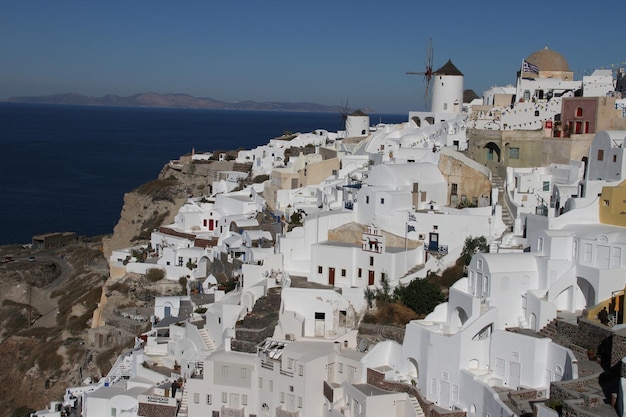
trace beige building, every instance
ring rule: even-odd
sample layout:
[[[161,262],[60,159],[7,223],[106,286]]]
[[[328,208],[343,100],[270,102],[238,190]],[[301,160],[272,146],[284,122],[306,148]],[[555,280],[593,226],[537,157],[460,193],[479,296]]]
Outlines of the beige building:
[[[531,131],[514,130],[510,131],[495,131],[471,129],[468,133],[469,144],[468,156],[488,168],[494,173],[501,177],[506,177],[506,167],[528,167],[545,166],[551,163],[568,164],[570,160],[580,161],[587,157],[590,145],[594,135],[590,134],[575,135],[570,138],[546,138],[543,130]]]
[[[317,185],[330,176],[337,173],[340,168],[340,159],[336,157],[336,152],[332,158],[327,158],[320,153],[306,155],[300,154],[290,166],[283,168],[278,168],[273,170],[270,175],[270,180],[266,183],[263,195],[269,207],[276,210],[277,204],[277,196],[278,190],[291,190],[304,187],[311,185]]]
[[[600,223],[613,225],[617,226],[626,227],[626,180],[615,186],[606,186],[602,188],[602,192],[600,198],[599,215],[600,219]]]

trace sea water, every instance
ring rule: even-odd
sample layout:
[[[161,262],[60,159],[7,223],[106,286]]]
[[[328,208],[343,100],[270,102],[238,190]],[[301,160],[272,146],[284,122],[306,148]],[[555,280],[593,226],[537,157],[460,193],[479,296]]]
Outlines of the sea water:
[[[111,233],[119,218],[124,194],[144,183],[155,179],[166,163],[193,150],[197,152],[253,148],[287,132],[310,132],[316,129],[341,130],[340,113],[307,113],[137,108],[47,105],[0,103],[0,244],[29,243],[34,235],[51,232],[70,231],[87,236],[92,236]],[[407,115],[370,115],[371,123],[399,123],[406,120]]]

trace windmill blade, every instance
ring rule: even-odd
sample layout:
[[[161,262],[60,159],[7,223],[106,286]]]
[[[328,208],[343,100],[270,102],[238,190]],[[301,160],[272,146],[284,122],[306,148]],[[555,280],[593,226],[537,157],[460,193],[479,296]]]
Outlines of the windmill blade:
[[[425,70],[424,79],[426,84],[424,98],[425,96],[426,105],[428,106],[430,99],[430,88],[432,80],[434,74],[433,67],[433,55],[432,38],[429,38],[427,46],[427,52],[426,56],[427,56],[425,64]]]
[[[341,102],[338,108],[341,120],[341,128],[346,129],[346,124],[350,110],[349,103],[348,99],[346,99],[345,103]]]
[[[432,38],[429,37],[426,50],[426,60],[424,64],[425,68],[423,72],[406,72],[406,75],[422,75],[425,86],[424,94],[425,104],[428,107],[430,100],[431,85],[434,73],[433,68],[433,55]]]

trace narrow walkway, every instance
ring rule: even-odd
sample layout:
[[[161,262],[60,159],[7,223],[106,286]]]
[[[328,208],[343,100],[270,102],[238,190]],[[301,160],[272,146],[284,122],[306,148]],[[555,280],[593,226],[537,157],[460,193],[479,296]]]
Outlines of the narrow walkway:
[[[509,208],[505,198],[506,194],[505,193],[504,180],[496,174],[492,172],[492,185],[498,189],[498,203],[502,208],[502,219],[505,224],[508,228],[512,230],[514,220],[512,216]]]

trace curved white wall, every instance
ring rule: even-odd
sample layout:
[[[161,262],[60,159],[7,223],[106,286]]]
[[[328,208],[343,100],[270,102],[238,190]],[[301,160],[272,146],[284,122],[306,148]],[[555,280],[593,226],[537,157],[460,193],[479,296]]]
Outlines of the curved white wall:
[[[457,113],[461,112],[463,103],[463,89],[464,77],[457,75],[435,75],[432,79],[432,97],[431,112],[436,113]],[[455,101],[457,104],[455,107]]]
[[[356,137],[365,136],[369,135],[369,116],[352,116],[348,115],[346,122],[346,137]]]

